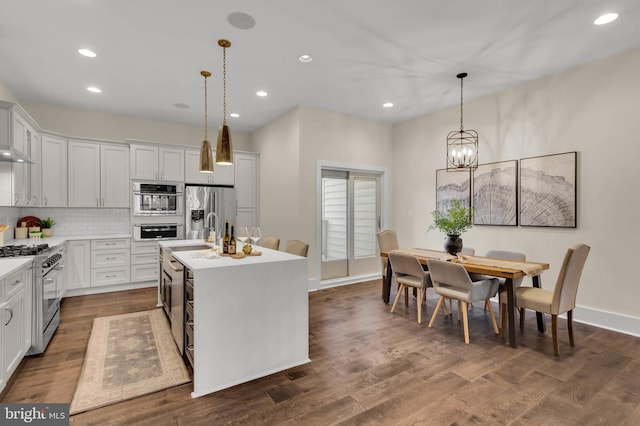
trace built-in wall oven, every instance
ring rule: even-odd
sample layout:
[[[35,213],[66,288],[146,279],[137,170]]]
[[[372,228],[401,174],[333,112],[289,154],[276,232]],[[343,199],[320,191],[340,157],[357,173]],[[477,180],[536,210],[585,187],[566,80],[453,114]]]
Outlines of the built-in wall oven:
[[[180,183],[171,183],[173,184],[154,182],[133,182],[133,216],[182,216],[184,184]]]

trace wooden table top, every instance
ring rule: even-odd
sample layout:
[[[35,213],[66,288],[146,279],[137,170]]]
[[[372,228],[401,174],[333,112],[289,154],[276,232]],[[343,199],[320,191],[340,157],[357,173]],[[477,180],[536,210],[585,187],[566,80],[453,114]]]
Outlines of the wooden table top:
[[[464,256],[462,261],[446,252],[427,249],[413,248],[411,249],[404,249],[392,250],[399,252],[413,255],[418,258],[422,264],[426,264],[428,259],[449,260],[462,264],[468,272],[482,274],[504,278],[516,278],[528,275],[537,275],[541,272],[550,268],[548,263],[525,261],[513,261],[502,259],[496,259],[479,256]],[[388,257],[388,251],[381,251],[380,255],[384,257]],[[513,264],[513,267],[509,267],[509,264]]]

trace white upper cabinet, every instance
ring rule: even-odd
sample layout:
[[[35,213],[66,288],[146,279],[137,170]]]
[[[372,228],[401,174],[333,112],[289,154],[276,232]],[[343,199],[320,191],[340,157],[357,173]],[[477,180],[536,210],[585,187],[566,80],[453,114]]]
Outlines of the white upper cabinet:
[[[42,207],[67,207],[67,140],[47,135],[42,135],[41,140],[41,168],[42,188],[41,203]]]
[[[185,152],[185,179],[186,183],[195,183],[215,185],[233,186],[235,181],[234,170],[234,165],[222,165],[214,164],[214,173],[203,173],[199,171],[199,161],[200,151],[198,150],[187,149]],[[215,158],[215,151],[213,151],[213,158]]]
[[[129,179],[128,172],[129,150],[127,146],[123,146],[77,141],[68,141],[68,207],[129,207]]]
[[[165,181],[173,181],[184,182],[184,150],[180,149],[160,147],[152,145],[144,145],[130,144],[131,170],[131,179],[135,179]]]
[[[13,170],[12,205],[17,206],[40,206],[40,163],[39,159],[40,149],[40,135],[18,111],[15,107],[11,112],[11,123],[12,145],[16,150],[29,156],[34,160],[34,164],[28,163],[12,163]]]

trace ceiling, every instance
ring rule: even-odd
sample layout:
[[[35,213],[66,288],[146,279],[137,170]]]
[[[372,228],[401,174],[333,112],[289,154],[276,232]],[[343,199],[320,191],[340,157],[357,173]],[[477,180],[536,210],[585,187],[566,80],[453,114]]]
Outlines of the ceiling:
[[[0,19],[0,80],[21,100],[202,126],[205,94],[200,70],[209,70],[209,126],[216,129],[222,121],[222,50],[216,41],[224,37],[233,43],[227,51],[227,112],[241,115],[227,120],[232,130],[252,132],[299,104],[389,123],[395,123],[460,103],[460,84],[455,74],[466,71],[469,75],[464,81],[464,101],[640,46],[640,2],[636,0],[253,0],[218,1],[214,0],[2,0]],[[227,17],[234,12],[249,14],[256,22],[252,29],[239,29],[230,24]],[[621,16],[611,24],[599,26],[592,25],[598,15],[614,10]],[[99,55],[91,60],[76,53],[79,48],[91,48]],[[314,58],[309,64],[297,61],[300,54],[310,54]],[[101,94],[89,93],[86,88],[92,84],[103,89]],[[260,99],[254,93],[264,89],[269,95]],[[382,108],[384,102],[393,102],[394,108]],[[178,108],[174,104],[186,104],[190,108]]]

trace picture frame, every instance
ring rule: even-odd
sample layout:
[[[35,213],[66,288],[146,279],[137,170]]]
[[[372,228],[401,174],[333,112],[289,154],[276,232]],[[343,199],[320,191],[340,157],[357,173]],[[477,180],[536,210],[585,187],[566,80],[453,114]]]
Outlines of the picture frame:
[[[518,226],[518,160],[505,161],[478,165],[473,176],[473,225]]]
[[[463,206],[471,207],[471,189],[472,181],[471,179],[472,173],[449,172],[445,169],[438,169],[436,172],[436,210],[443,214],[447,212],[452,205],[454,200],[459,200]]]
[[[577,228],[577,151],[520,159],[520,226],[573,228]]]

